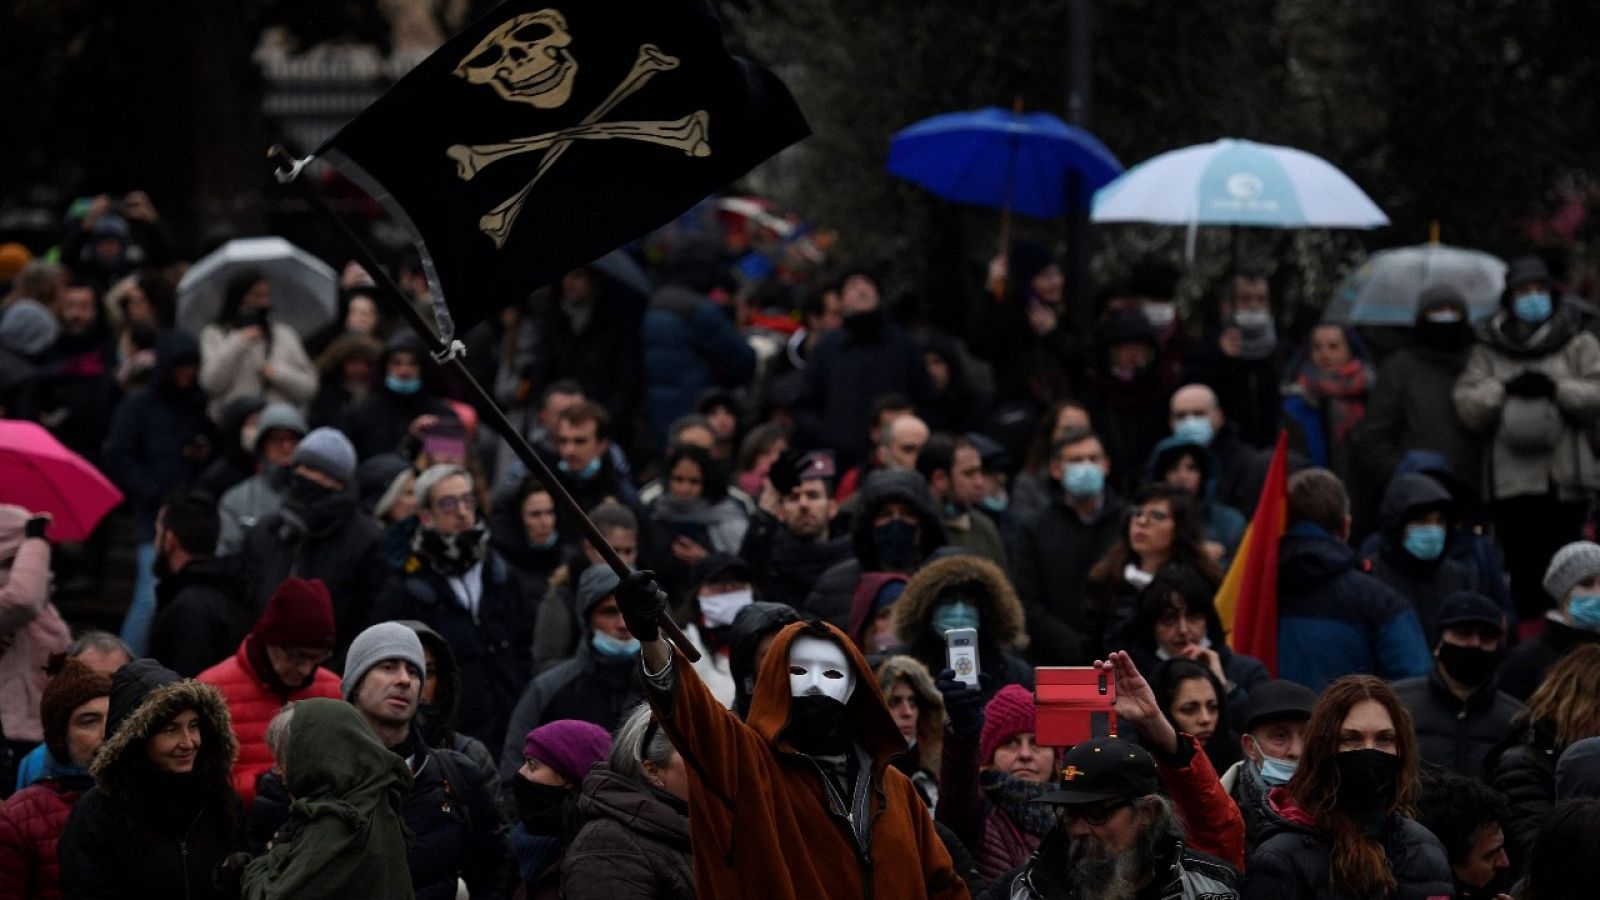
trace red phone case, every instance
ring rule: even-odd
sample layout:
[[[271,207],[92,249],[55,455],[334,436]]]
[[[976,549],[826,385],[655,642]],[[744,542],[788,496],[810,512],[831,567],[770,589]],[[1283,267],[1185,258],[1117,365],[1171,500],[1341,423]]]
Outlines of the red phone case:
[[[1037,742],[1046,746],[1069,747],[1094,737],[1115,736],[1117,732],[1116,715],[1113,708],[1116,695],[1112,670],[1097,670],[1092,667],[1040,667],[1036,669]]]

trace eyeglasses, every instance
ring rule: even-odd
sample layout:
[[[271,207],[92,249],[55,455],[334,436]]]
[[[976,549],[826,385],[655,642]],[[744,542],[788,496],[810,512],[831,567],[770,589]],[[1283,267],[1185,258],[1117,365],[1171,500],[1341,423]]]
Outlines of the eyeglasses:
[[[314,665],[319,665],[331,657],[331,652],[320,650],[304,650],[300,651],[284,651],[284,655],[288,662],[295,664]]]
[[[1146,520],[1158,524],[1163,523],[1171,519],[1171,513],[1166,510],[1157,508],[1143,508],[1134,511],[1132,514],[1132,519],[1137,520]]]
[[[1092,826],[1103,826],[1120,810],[1131,805],[1131,801],[1121,801],[1114,803],[1090,806],[1058,806],[1058,817],[1063,825],[1070,827],[1080,820]]]
[[[441,513],[452,514],[458,511],[469,512],[475,511],[477,507],[477,501],[476,496],[470,493],[441,497],[434,502],[436,507]]]

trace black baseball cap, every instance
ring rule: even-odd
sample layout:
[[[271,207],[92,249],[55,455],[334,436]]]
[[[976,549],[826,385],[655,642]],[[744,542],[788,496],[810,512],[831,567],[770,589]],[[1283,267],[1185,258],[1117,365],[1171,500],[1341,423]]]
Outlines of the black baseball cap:
[[[802,482],[809,480],[833,481],[836,476],[836,467],[833,455],[826,451],[809,451],[787,450],[769,467],[768,477],[779,494],[787,494]]]
[[[1440,627],[1469,623],[1485,624],[1494,628],[1503,634],[1506,630],[1506,621],[1503,613],[1490,598],[1474,591],[1456,591],[1449,595],[1442,605],[1439,620]]]
[[[1116,738],[1095,738],[1077,744],[1064,755],[1060,776],[1061,789],[1039,796],[1034,802],[1070,805],[1094,803],[1109,800],[1127,800],[1158,793],[1158,781],[1154,760],[1146,750],[1132,743]]]
[[[1290,719],[1308,721],[1319,696],[1314,691],[1295,682],[1281,679],[1271,681],[1252,690],[1246,699],[1244,731],[1248,733],[1268,721]]]

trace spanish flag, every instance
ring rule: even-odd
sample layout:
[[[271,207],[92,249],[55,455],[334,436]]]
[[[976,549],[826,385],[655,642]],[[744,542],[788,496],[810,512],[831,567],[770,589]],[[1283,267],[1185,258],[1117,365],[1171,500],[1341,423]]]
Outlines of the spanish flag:
[[[1256,510],[1215,598],[1215,605],[1233,651],[1260,658],[1273,676],[1277,676],[1277,647],[1278,627],[1277,584],[1279,539],[1286,529],[1287,431],[1280,433]]]

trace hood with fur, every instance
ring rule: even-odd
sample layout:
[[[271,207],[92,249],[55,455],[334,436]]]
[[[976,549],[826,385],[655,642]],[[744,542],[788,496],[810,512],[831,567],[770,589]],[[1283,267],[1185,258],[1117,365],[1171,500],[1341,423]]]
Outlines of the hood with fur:
[[[926,565],[911,578],[904,593],[895,605],[894,626],[896,636],[908,646],[916,646],[928,633],[928,623],[936,603],[941,597],[959,593],[979,606],[980,624],[978,630],[982,643],[1007,649],[1020,649],[1028,645],[1023,607],[1011,584],[999,567],[987,559],[969,554],[944,557]]]
[[[126,796],[143,756],[143,745],[155,728],[188,708],[199,713],[202,735],[195,770],[220,779],[220,784],[231,794],[229,777],[239,749],[226,702],[219,688],[181,677],[151,659],[138,659],[120,668],[114,676],[106,724],[107,738],[93,758],[89,769],[102,791],[114,796]]]

